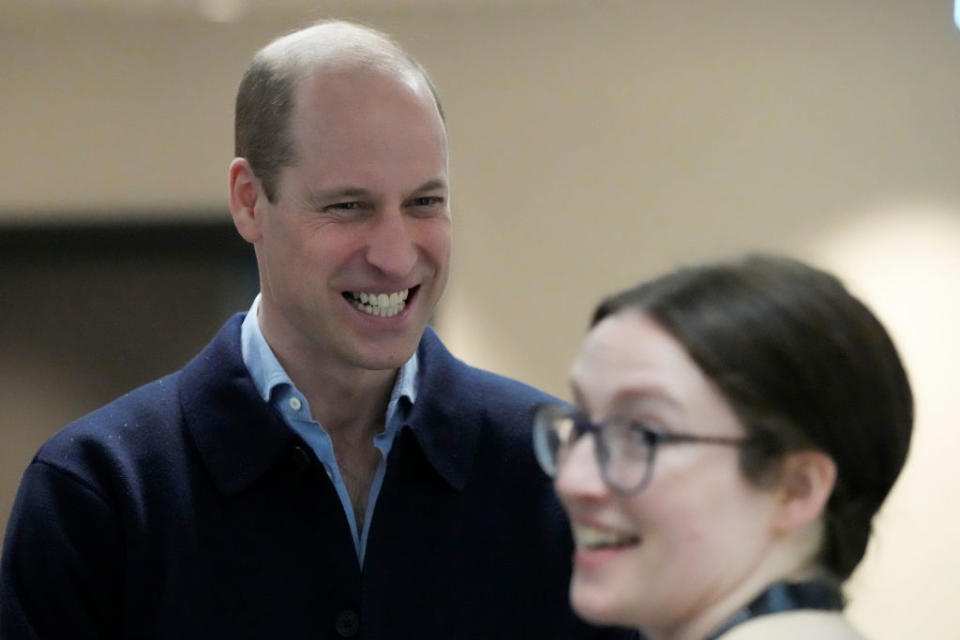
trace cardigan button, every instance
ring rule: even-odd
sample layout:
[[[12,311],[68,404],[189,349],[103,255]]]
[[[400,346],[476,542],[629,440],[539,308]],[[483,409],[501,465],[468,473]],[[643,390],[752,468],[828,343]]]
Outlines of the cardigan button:
[[[348,638],[355,636],[359,630],[359,616],[354,610],[348,609],[338,612],[335,623],[336,631],[341,637]]]
[[[311,465],[311,460],[310,456],[304,448],[298,445],[293,450],[291,453],[292,464],[297,473],[302,473],[308,470]]]
[[[284,481],[298,485],[305,481],[312,465],[312,460],[310,455],[304,447],[300,446],[295,446],[288,450],[282,459],[281,463],[278,467],[279,472]]]

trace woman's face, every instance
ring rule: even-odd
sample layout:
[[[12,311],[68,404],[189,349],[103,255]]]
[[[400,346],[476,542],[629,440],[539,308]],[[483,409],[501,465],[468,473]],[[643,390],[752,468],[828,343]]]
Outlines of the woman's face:
[[[637,494],[615,494],[604,484],[597,466],[592,435],[578,440],[557,472],[556,489],[570,518],[576,543],[570,595],[574,609],[589,621],[670,632],[709,612],[747,580],[771,547],[774,494],[750,485],[739,470],[737,447],[700,443],[665,444],[657,448],[650,483]],[[644,314],[627,310],[601,321],[587,336],[570,374],[577,405],[596,423],[615,417],[633,419],[657,430],[703,436],[742,437],[746,432],[731,408],[678,342]]]

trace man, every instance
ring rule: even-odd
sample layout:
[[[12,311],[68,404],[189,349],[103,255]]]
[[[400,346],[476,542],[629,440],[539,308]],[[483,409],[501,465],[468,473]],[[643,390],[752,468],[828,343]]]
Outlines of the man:
[[[622,632],[587,628],[567,608],[570,536],[546,477],[540,474],[532,458],[528,429],[534,404],[549,398],[531,388],[466,366],[450,356],[427,324],[447,280],[451,241],[446,131],[437,100],[424,71],[384,35],[347,23],[327,22],[280,39],[258,53],[241,82],[237,103],[237,157],[229,167],[229,205],[237,231],[255,247],[262,291],[246,316],[238,314],[184,370],[140,388],[69,426],[44,445],[26,471],[6,535],[0,591],[0,638],[28,638],[532,638],[615,637]]]

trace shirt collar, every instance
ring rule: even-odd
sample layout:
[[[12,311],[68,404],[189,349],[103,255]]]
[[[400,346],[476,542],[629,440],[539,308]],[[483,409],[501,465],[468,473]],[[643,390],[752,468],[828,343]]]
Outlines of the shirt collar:
[[[446,350],[430,326],[425,329],[418,349],[400,369],[387,407],[385,435],[391,442],[403,425],[410,427],[431,465],[452,486],[459,490],[463,489],[471,469],[481,426],[478,411],[464,411],[468,407],[483,407],[490,401],[465,367]],[[261,297],[258,293],[243,321],[241,329],[241,349],[243,361],[260,396],[269,404],[273,390],[284,384],[296,388],[264,338],[257,320]],[[394,420],[403,397],[410,401],[398,420]],[[422,390],[422,402],[415,403]]]
[[[257,320],[261,294],[257,294],[241,326],[241,349],[243,361],[249,371],[255,387],[264,401],[269,402],[274,389],[282,385],[296,387],[276,357],[263,335]],[[387,423],[391,422],[389,418],[395,410],[401,398],[406,398],[412,406],[417,398],[419,363],[416,351],[400,369],[388,402]]]
[[[226,495],[233,495],[250,486],[296,444],[296,434],[262,397],[242,356],[241,329],[245,314],[236,314],[207,346],[184,368],[179,385],[184,417],[203,460],[220,490]],[[418,349],[418,373],[398,376],[407,381],[400,386],[414,382],[419,401],[402,417],[402,423],[410,429],[433,468],[454,488],[463,489],[470,472],[483,420],[481,408],[499,395],[481,383],[474,372],[451,356],[428,326]]]

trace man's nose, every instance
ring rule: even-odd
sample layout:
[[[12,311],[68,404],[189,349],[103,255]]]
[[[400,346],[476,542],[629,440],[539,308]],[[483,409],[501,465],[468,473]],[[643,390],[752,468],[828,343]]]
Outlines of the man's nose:
[[[608,490],[600,472],[596,455],[594,435],[588,433],[579,438],[571,445],[563,458],[558,460],[558,465],[555,480],[555,488],[558,493],[567,498],[579,498],[602,497],[607,494]]]
[[[382,210],[376,219],[370,233],[366,256],[367,262],[388,277],[405,278],[413,270],[418,258],[418,248],[410,221],[404,214],[400,207],[391,207]]]

